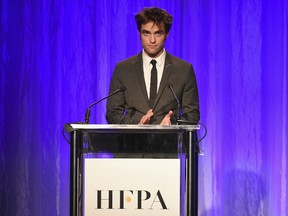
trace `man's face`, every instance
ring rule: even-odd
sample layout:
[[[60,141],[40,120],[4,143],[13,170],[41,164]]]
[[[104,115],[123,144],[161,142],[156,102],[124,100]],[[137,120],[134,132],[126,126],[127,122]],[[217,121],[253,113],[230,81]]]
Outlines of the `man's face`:
[[[163,51],[164,46],[166,39],[168,35],[165,31],[164,25],[162,24],[158,26],[153,22],[148,22],[150,23],[144,24],[141,27],[140,36],[142,45],[146,54],[150,56],[151,58],[155,58],[159,56]]]

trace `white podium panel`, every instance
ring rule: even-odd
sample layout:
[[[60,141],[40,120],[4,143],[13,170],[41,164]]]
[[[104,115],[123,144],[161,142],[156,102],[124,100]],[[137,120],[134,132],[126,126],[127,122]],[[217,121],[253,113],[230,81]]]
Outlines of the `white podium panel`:
[[[180,216],[180,159],[176,158],[170,159],[165,159],[117,158],[103,159],[105,158],[84,158],[84,198],[83,202],[84,206],[83,210],[85,216],[148,216]]]

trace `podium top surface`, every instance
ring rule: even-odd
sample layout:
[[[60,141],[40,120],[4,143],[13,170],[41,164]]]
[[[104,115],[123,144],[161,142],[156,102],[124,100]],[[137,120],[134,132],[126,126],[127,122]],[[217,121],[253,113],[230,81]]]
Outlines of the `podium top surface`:
[[[70,132],[76,130],[105,130],[105,131],[109,130],[113,131],[114,130],[121,130],[140,131],[138,132],[145,131],[156,131],[154,130],[161,131],[169,131],[173,132],[178,131],[192,131],[199,130],[201,126],[197,125],[146,125],[118,124],[68,124],[70,128]]]

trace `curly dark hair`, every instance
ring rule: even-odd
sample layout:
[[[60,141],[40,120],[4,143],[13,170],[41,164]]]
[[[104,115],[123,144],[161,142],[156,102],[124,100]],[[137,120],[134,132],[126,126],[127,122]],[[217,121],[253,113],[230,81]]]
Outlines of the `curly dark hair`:
[[[150,8],[145,8],[137,14],[135,15],[136,25],[137,23],[137,28],[140,33],[141,29],[141,26],[149,22],[153,22],[158,26],[162,24],[163,23],[165,28],[165,32],[168,33],[169,33],[170,30],[172,25],[173,17],[167,12],[163,9],[156,7],[148,7]]]

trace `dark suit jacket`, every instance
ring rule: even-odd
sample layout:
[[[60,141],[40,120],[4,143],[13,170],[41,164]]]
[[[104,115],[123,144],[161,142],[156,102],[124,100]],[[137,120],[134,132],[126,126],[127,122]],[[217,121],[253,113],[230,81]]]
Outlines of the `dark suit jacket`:
[[[120,88],[126,87],[126,91],[115,94],[107,100],[107,107],[106,118],[109,124],[138,124],[143,115],[145,115],[150,108],[153,109],[154,115],[150,123],[153,124],[159,124],[167,113],[171,110],[173,111],[173,116],[171,119],[172,124],[175,124],[177,112],[177,102],[174,97],[171,90],[167,85],[171,84],[181,104],[182,113],[182,117],[187,120],[192,121],[197,123],[200,119],[199,108],[198,90],[194,71],[191,64],[167,53],[166,54],[164,69],[154,106],[150,107],[143,72],[143,68],[142,51],[141,53],[121,62],[116,65],[110,85],[110,93]]]

